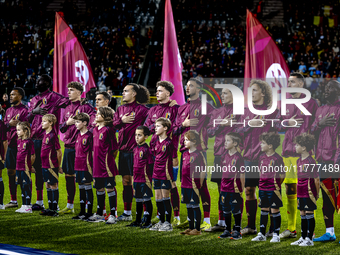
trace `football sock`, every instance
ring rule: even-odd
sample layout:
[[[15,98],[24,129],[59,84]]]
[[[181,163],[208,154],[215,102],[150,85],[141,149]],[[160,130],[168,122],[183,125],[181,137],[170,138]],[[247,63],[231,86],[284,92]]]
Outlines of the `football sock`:
[[[116,197],[116,191],[114,190],[110,192],[108,192],[109,202],[109,204],[111,209],[110,210],[111,215],[115,216],[116,206],[117,208]]]
[[[199,191],[200,191],[201,199],[203,208],[204,216],[205,220],[207,218],[209,218],[209,225],[210,223],[210,217],[211,203],[211,199],[209,191],[205,180],[203,183],[203,185]],[[207,222],[208,221],[204,220],[205,221]]]
[[[97,213],[95,213],[101,216],[103,215],[103,211],[105,202],[105,190],[103,191],[97,191],[97,204],[98,202]]]
[[[166,221],[170,223],[171,221],[172,209],[170,199],[170,197],[166,198],[163,198],[164,207],[165,209],[165,213]]]
[[[53,200],[52,193],[52,189],[51,188],[47,188],[47,195],[49,207],[50,210],[54,210],[52,208],[52,198]]]
[[[21,195],[22,201],[22,205],[26,205],[25,191],[24,190],[23,185],[21,185],[21,192],[22,190]]]
[[[9,175],[9,188],[11,197],[11,201],[16,202],[17,200],[17,189],[16,180],[16,176],[15,174],[13,175]]]
[[[59,199],[59,190],[57,187],[56,189],[52,189],[52,196],[53,200],[52,204],[53,208],[52,210],[57,211]]]
[[[171,203],[174,213],[174,217],[179,217],[180,213],[180,200],[179,196],[178,189],[177,187],[173,188],[172,188],[170,192],[171,194]]]
[[[4,189],[4,185],[3,180],[4,179],[0,178],[0,205],[3,205]]]
[[[93,207],[93,192],[92,185],[85,185],[86,194],[87,206],[87,212],[92,215]]]
[[[334,235],[334,227],[328,227],[330,228],[326,228],[326,233],[328,233],[332,235]]]
[[[156,199],[156,205],[158,210],[159,216],[159,218],[162,224],[163,223],[165,222],[165,208],[164,206],[163,199]]]
[[[153,205],[151,199],[150,199],[146,201],[144,199],[143,205],[145,205],[145,209],[146,208],[144,213],[147,219],[147,222],[150,223],[151,221],[153,209]]]
[[[287,214],[288,226],[288,230],[293,231],[297,230],[296,229],[296,223],[297,205],[297,194],[292,194],[294,195],[287,195]]]
[[[43,175],[41,167],[41,164],[39,168],[39,170],[37,166],[35,166],[35,181],[37,196],[37,201],[43,201],[43,186],[44,182],[43,179]]]
[[[126,210],[127,211],[126,213],[127,215],[131,215],[131,211],[133,196],[133,190],[132,185],[127,185],[129,186],[123,186],[123,192],[124,210],[124,214]]]
[[[267,211],[265,211],[261,210],[260,225],[260,231],[264,236],[266,233],[266,229],[268,221],[268,216],[269,212]]]
[[[117,217],[117,204],[118,206],[117,197],[118,197],[116,187],[114,187],[114,190],[116,194],[115,199],[116,205],[116,209],[115,207],[116,213],[115,211]]]
[[[189,229],[194,229],[194,211],[192,207],[190,206],[192,205],[187,204],[188,217],[189,225]],[[188,207],[189,206],[191,207]]]
[[[307,236],[308,224],[307,220],[306,215],[301,215],[301,235],[304,240]]]
[[[231,231],[231,212],[229,211],[225,212],[224,211],[224,216],[226,228],[226,231],[227,229],[230,233]]]
[[[31,205],[32,189],[31,191],[30,185],[23,185],[25,198],[25,204],[27,205]]]
[[[306,216],[308,225],[308,229],[307,234],[310,240],[312,240],[315,228],[315,222],[314,213],[307,213]]]
[[[257,203],[257,199],[253,200],[247,200],[246,203],[246,209],[248,217],[248,227],[252,229],[254,229],[256,228],[255,223],[256,225],[256,221]]]
[[[86,196],[85,185],[79,185],[80,202],[80,206],[81,212],[80,210],[80,215],[84,215],[85,214],[86,202]]]
[[[141,221],[143,210],[143,204],[142,200],[144,199],[136,199],[136,222],[141,223]]]
[[[239,232],[241,231],[241,225],[242,213],[236,213],[233,215],[235,220],[234,230],[235,230]]]
[[[211,224],[210,219],[210,212],[209,215],[207,218],[205,213],[207,212],[204,212],[204,222],[208,223],[206,224]]]
[[[322,209],[324,217],[324,220],[326,228],[334,227],[334,210],[335,210],[333,205],[327,194],[324,190],[325,189],[321,188],[322,191],[323,205]]]
[[[223,211],[221,203],[221,196],[219,196],[218,206],[219,214],[219,220],[224,221]]]
[[[37,193],[37,204],[38,204],[42,205],[43,203],[43,190],[38,190],[36,191]]]
[[[67,203],[69,204],[73,204],[74,203],[74,199],[76,191],[75,177],[71,176],[65,176],[66,181],[67,197]],[[68,208],[71,209],[73,208],[72,206],[72,208],[68,205]]]
[[[200,231],[201,219],[201,211],[199,205],[197,205],[197,206],[193,208],[194,214],[195,223],[195,227],[197,231]]]
[[[270,211],[269,213],[270,219],[270,225],[269,232],[273,232],[275,228],[274,227],[274,222],[273,215]]]
[[[244,200],[242,196],[240,201],[240,205],[241,219],[242,217],[244,206]]]
[[[278,236],[279,235],[281,223],[281,216],[280,212],[276,213],[273,213],[271,219],[272,220],[274,221],[274,234],[275,232]]]

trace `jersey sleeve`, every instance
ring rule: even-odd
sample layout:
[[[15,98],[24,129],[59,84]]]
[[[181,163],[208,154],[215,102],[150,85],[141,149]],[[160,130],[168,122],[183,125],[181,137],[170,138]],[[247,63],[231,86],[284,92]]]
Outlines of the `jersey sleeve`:
[[[113,125],[116,129],[120,129],[124,123],[123,123],[121,118],[120,115],[121,110],[121,106],[117,108],[117,110],[114,115],[113,121]]]
[[[54,139],[55,150],[57,150],[61,149],[61,148],[58,136],[56,135],[55,134]]]
[[[32,140],[30,143],[30,147],[31,155],[34,155],[35,153],[34,144]]]

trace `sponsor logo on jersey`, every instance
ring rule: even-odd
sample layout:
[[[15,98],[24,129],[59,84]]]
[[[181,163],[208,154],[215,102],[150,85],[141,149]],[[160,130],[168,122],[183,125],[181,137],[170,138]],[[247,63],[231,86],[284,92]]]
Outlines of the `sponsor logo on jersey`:
[[[166,149],[166,145],[163,145],[162,147],[162,151],[163,153]]]
[[[142,158],[143,156],[143,151],[140,151],[139,153],[139,157]]]
[[[43,98],[42,102],[45,106],[47,103],[47,99],[45,98]]]
[[[195,109],[194,114],[195,117],[199,115],[199,110],[197,109]]]
[[[165,116],[165,118],[170,119],[170,113],[168,111]]]
[[[82,144],[85,145],[87,140],[85,137],[82,141]]]
[[[99,138],[101,141],[103,137],[103,133],[100,133]]]

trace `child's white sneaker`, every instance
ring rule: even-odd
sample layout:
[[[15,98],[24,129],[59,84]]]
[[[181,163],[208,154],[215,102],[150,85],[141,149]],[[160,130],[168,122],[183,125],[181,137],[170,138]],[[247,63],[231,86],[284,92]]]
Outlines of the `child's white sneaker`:
[[[299,244],[299,246],[314,246],[314,245],[313,241],[308,238],[309,237],[306,237],[303,243]]]
[[[260,231],[256,237],[251,240],[253,241],[266,241],[266,238]]]
[[[280,242],[280,238],[279,235],[278,235],[275,233],[274,232],[272,239],[269,241],[272,243]]]

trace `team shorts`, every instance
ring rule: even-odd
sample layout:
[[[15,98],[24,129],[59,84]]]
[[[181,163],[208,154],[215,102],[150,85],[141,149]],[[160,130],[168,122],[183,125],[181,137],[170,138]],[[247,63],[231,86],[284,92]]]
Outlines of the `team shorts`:
[[[279,192],[279,194],[277,194],[277,192],[273,191],[269,191],[259,190],[259,196],[260,198],[259,205],[257,205],[261,208],[269,208],[278,209],[283,206],[281,193],[281,189]]]
[[[134,197],[137,199],[149,199],[154,196],[153,195],[152,189],[145,183],[139,182],[135,182],[133,183],[134,193]]]
[[[80,185],[82,185],[86,183],[91,183],[93,180],[92,175],[87,171],[77,171],[76,169],[75,173],[76,171],[76,182]]]
[[[155,190],[160,189],[170,190],[172,188],[172,184],[170,180],[165,180],[153,179],[153,186]]]
[[[239,193],[229,192],[221,192],[220,195],[220,204],[222,205],[223,211],[224,212],[231,212],[234,214],[241,212],[241,205],[243,202],[243,200],[240,194]]]
[[[71,175],[75,175],[74,164],[75,166],[75,149],[71,148],[65,148],[64,153],[63,161],[62,166],[63,172],[66,174]]]
[[[129,152],[119,151],[119,162],[118,160],[119,175],[125,176],[126,175],[134,176],[133,175],[133,153]]]
[[[289,184],[295,184],[298,182],[297,173],[297,159],[298,161],[299,157],[283,157],[283,160],[285,167],[288,167],[288,171],[286,172],[286,176],[284,182],[284,183]]]
[[[199,204],[200,202],[199,195],[195,192],[193,188],[181,188],[181,203],[188,204]]]
[[[44,168],[42,169],[43,173],[44,182],[46,182],[48,184],[52,185],[56,183],[58,183],[58,172],[59,168]]]
[[[116,186],[115,177],[106,177],[102,178],[94,178],[94,182],[93,187],[99,190],[103,188],[109,189],[113,189]]]
[[[298,210],[303,211],[312,211],[317,210],[317,206],[316,203],[313,202],[311,198],[299,198],[299,197],[297,198],[298,202]]]
[[[260,175],[258,171],[258,163],[257,161],[253,162],[244,160],[245,170],[245,187],[254,187],[259,186],[259,183]],[[249,170],[247,170],[247,167],[249,167]],[[251,170],[252,169],[254,170]]]
[[[26,171],[17,170],[16,173],[16,184],[19,185],[31,185],[31,174],[26,172]]]
[[[221,156],[215,156],[214,160],[215,172],[212,172],[211,175],[211,182],[214,182],[218,184],[222,184],[221,183],[223,172],[221,171],[217,171],[217,166],[220,166],[222,169],[221,160]]]
[[[5,168],[10,169],[16,169],[16,163],[17,151],[17,147],[8,147],[6,155],[5,166]]]

